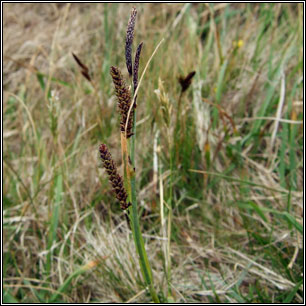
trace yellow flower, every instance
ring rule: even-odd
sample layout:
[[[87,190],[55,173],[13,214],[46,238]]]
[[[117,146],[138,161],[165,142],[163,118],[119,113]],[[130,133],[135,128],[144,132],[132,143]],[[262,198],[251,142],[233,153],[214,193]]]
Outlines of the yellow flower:
[[[241,40],[233,41],[233,46],[238,49],[242,47],[244,43],[244,41],[240,39]]]
[[[240,39],[239,41],[238,39],[237,46],[238,48],[242,47],[244,43],[244,41]]]

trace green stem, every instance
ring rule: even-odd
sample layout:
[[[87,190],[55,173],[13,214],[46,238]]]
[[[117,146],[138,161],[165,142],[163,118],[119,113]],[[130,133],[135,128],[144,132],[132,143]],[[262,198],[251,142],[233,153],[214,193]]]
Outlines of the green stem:
[[[139,256],[139,261],[142,274],[145,282],[149,289],[152,298],[155,303],[160,303],[159,299],[154,288],[153,281],[152,272],[144,245],[144,243],[139,223],[139,219],[137,210],[136,183],[136,179],[134,171],[132,171],[133,175],[129,176],[128,174],[125,178],[131,181],[127,184],[132,189],[128,190],[129,199],[132,204],[129,209],[129,216],[130,218],[132,231],[137,252]],[[136,111],[134,111],[134,120],[133,131],[134,135],[131,137],[130,146],[130,155],[131,161],[133,168],[135,165],[135,152],[136,124]]]

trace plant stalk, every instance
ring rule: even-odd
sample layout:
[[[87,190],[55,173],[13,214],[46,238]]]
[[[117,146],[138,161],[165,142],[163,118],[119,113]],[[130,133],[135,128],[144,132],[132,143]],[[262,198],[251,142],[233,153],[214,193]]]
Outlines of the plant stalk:
[[[128,210],[129,218],[131,222],[131,226],[135,244],[137,252],[139,256],[139,262],[142,274],[145,282],[150,292],[152,299],[155,303],[160,303],[159,299],[156,293],[153,283],[152,271],[149,262],[148,257],[146,252],[142,235],[139,223],[139,220],[137,208],[136,183],[135,170],[134,172],[135,160],[135,149],[136,127],[135,119],[136,117],[136,111],[134,111],[133,118],[134,123],[133,126],[133,135],[128,142],[124,133],[121,133],[122,157],[124,165],[124,173],[125,183],[128,195],[128,201],[132,203]],[[129,146],[129,151],[130,155],[128,155],[128,144]],[[128,156],[130,156],[130,162],[128,157]]]
[[[160,303],[159,299],[156,293],[153,283],[152,271],[149,262],[147,254],[144,245],[142,234],[140,228],[137,206],[136,191],[136,180],[134,166],[135,168],[135,152],[136,130],[136,109],[134,109],[133,116],[133,135],[128,142],[126,133],[121,133],[122,158],[124,165],[124,179],[126,188],[128,195],[128,199],[132,204],[128,210],[133,235],[137,252],[139,256],[139,261],[143,277],[147,286],[148,286],[152,299],[156,303]],[[164,39],[162,39],[157,46],[148,61],[143,71],[137,87],[134,91],[134,96],[127,116],[127,120],[125,128],[125,132],[127,129],[128,119],[134,106],[136,97],[146,71],[151,61]],[[129,152],[127,147],[129,143]]]

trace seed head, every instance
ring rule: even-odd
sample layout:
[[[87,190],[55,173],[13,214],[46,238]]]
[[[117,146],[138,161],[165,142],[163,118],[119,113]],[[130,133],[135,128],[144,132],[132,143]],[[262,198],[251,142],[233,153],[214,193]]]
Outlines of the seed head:
[[[136,51],[134,64],[133,71],[133,78],[134,92],[136,91],[138,84],[138,74],[139,66],[140,56],[143,44],[143,42],[141,42],[138,46]]]
[[[109,180],[113,188],[113,191],[117,199],[119,200],[122,211],[123,210],[127,209],[131,204],[127,202],[127,194],[123,185],[123,181],[122,177],[118,174],[117,169],[117,168],[107,147],[105,144],[101,144],[99,147],[100,156],[102,160],[103,165],[109,177]]]
[[[121,123],[120,121],[121,128],[121,132],[125,132],[125,128],[127,119],[127,117],[132,100],[130,91],[127,87],[123,79],[123,77],[120,71],[117,67],[112,66],[110,70],[110,71],[113,81],[115,88],[116,95],[118,100],[118,107],[120,111],[121,115]],[[129,117],[126,134],[128,138],[132,136],[133,134],[132,129],[133,131],[133,114],[134,110],[132,109]]]
[[[130,76],[132,76],[132,47],[134,35],[134,30],[137,12],[137,11],[133,6],[131,13],[127,28],[126,35],[126,42],[125,49],[126,63],[127,69],[129,73]]]

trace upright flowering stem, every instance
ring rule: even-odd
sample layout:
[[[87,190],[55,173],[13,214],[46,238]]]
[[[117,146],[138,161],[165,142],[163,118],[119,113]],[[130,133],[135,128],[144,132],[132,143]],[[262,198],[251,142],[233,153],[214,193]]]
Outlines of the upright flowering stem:
[[[131,101],[130,106],[131,108],[131,102],[135,102],[132,111],[127,110],[125,118],[125,124],[126,128],[124,128],[121,134],[122,155],[122,159],[124,163],[124,176],[126,183],[128,196],[128,200],[133,204],[128,208],[132,231],[137,252],[139,256],[139,262],[143,278],[150,292],[152,299],[155,303],[160,303],[153,284],[153,278],[151,269],[145,247],[139,223],[139,218],[138,214],[136,190],[135,163],[135,152],[136,130],[136,106],[135,101]],[[126,44],[125,55],[126,53],[126,63],[129,74],[132,79],[133,94],[134,94],[138,84],[138,74],[139,60],[142,46],[142,42],[137,49],[133,68],[131,55],[132,51],[132,45],[134,34],[135,21],[137,12],[135,8],[133,8],[127,29]]]
[[[160,303],[154,287],[152,273],[147,254],[144,245],[144,243],[139,223],[139,219],[137,206],[136,187],[136,179],[134,171],[133,174],[128,179],[131,187],[130,192],[130,198],[132,205],[129,207],[130,217],[134,239],[137,251],[139,256],[139,260],[141,269],[145,282],[149,289],[152,298],[155,303]],[[134,121],[133,130],[134,135],[130,138],[129,143],[129,150],[131,158],[131,162],[133,167],[135,166],[135,139],[136,135],[135,131],[136,119],[136,114],[135,110],[133,116]],[[131,173],[131,171],[128,172]]]
[[[134,30],[137,12],[133,7],[128,24],[126,38],[125,52],[127,69],[129,73],[131,84],[129,89],[126,85],[119,69],[113,66],[111,67],[110,71],[113,81],[118,102],[118,107],[121,117],[120,125],[121,129],[121,141],[122,159],[124,167],[124,182],[118,173],[116,167],[106,146],[103,143],[99,148],[100,153],[103,164],[109,176],[110,183],[112,184],[113,190],[123,210],[127,209],[129,218],[131,222],[131,226],[137,252],[139,256],[139,262],[143,278],[146,285],[150,292],[152,298],[155,303],[160,303],[153,284],[153,278],[151,269],[145,247],[139,223],[137,204],[136,188],[135,165],[135,150],[136,128],[136,96],[138,84],[138,72],[140,56],[143,43],[139,44],[137,49],[133,67],[132,56],[132,46],[134,35]],[[146,69],[156,50],[155,50],[147,64]],[[132,87],[133,95],[130,92]],[[143,75],[140,80],[141,83]]]

